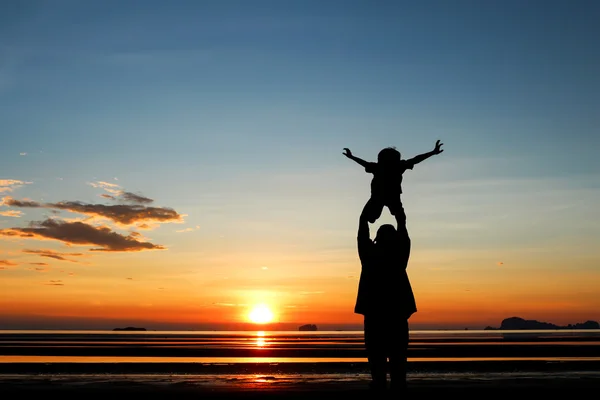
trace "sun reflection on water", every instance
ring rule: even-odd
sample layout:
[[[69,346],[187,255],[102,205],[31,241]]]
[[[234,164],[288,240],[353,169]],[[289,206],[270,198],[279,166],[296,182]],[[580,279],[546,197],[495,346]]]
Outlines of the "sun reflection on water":
[[[265,333],[264,331],[258,331],[256,334],[257,338],[256,339],[256,346],[259,348],[263,348],[266,346]]]

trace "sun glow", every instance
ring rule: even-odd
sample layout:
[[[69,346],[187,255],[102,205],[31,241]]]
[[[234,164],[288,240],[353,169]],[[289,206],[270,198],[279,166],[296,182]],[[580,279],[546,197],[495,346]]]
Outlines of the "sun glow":
[[[249,314],[249,320],[254,323],[259,324],[263,324],[267,323],[272,322],[274,317],[273,313],[268,306],[263,304],[259,304],[254,307]]]

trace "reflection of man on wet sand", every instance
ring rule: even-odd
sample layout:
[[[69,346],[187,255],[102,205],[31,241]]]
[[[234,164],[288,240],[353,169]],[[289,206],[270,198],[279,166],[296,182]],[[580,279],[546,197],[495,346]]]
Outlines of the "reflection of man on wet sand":
[[[381,225],[373,241],[370,237],[369,224],[366,212],[364,208],[360,218],[357,238],[359,255],[362,267],[354,312],[364,316],[364,336],[367,355],[372,377],[371,388],[378,392],[386,390],[388,365],[390,374],[390,389],[395,392],[403,392],[406,387],[406,369],[409,334],[408,319],[417,309],[409,279],[406,270],[410,254],[411,243],[402,218],[396,216],[396,227],[390,224]]]

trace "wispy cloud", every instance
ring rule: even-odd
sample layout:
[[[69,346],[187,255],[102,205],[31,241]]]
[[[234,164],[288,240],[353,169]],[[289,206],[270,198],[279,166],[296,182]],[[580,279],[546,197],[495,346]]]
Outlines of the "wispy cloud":
[[[17,266],[18,264],[13,262],[9,260],[5,260],[0,259],[0,266]]]
[[[116,232],[105,226],[96,227],[82,222],[68,222],[52,219],[45,219],[47,220],[36,222],[32,222],[29,227],[23,228],[12,228],[0,230],[0,236],[30,239],[43,239],[57,240],[69,245],[87,245],[100,246],[89,250],[92,251],[121,252],[126,252],[156,249],[165,249],[165,247],[148,242],[144,242],[138,241],[134,235],[124,235]]]
[[[21,251],[27,254],[31,254],[38,255],[42,257],[50,258],[62,261],[78,262],[77,260],[73,260],[65,257],[74,257],[83,256],[83,253],[63,253],[48,249],[33,250],[29,249],[25,249]]]
[[[177,230],[174,232],[180,233],[191,232],[196,230],[200,228],[200,226],[198,225],[194,227],[185,228],[185,229]]]
[[[22,187],[22,186],[27,184],[31,184],[33,182],[27,182],[19,180],[9,179],[0,179],[0,193],[5,192],[11,192],[18,188]]]
[[[28,264],[31,264],[29,265],[40,266],[46,266],[50,265],[48,263],[40,262],[33,262]]]
[[[52,286],[64,286],[64,284],[62,280],[51,280],[42,284]]]
[[[0,216],[13,217],[17,218],[22,216],[24,214],[20,211],[16,210],[8,210],[6,211],[0,211]]]
[[[120,185],[108,182],[102,181],[88,183],[92,186],[96,188],[100,188],[111,194],[102,193],[100,196],[107,199],[120,201],[138,204],[151,204],[154,200],[140,194],[137,194],[123,190]]]

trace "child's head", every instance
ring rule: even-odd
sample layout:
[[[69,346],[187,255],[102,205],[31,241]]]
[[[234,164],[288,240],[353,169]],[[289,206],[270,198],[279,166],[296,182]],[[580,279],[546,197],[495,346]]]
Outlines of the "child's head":
[[[389,147],[382,149],[378,154],[378,163],[383,164],[388,164],[400,161],[401,157],[401,155],[399,151],[394,147]]]

